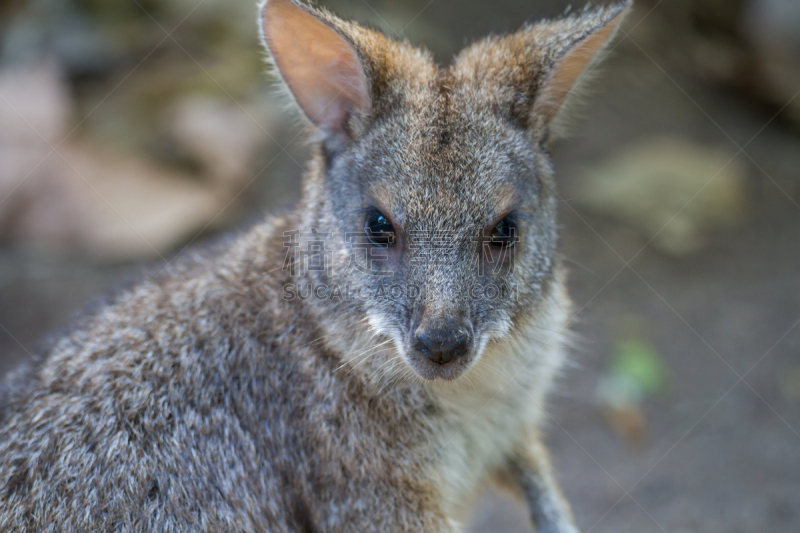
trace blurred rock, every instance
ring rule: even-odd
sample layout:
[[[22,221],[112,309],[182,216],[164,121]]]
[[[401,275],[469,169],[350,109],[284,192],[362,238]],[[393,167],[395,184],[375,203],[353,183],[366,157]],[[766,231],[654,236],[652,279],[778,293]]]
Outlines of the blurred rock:
[[[55,63],[40,64],[0,69],[0,171],[0,237],[7,234],[19,213],[23,212],[30,200],[31,186],[43,175],[52,174],[55,167],[51,147],[61,142],[65,134],[71,107],[68,90]]]
[[[211,189],[187,177],[138,158],[113,156],[83,144],[70,144],[60,148],[50,173],[42,173],[29,180],[17,192],[26,198],[25,207],[13,225],[12,238],[47,245],[69,251],[85,251],[109,261],[159,256],[211,223],[224,221],[223,217],[217,218],[228,199],[221,197]]]
[[[55,63],[24,66],[0,70],[0,187],[0,235],[8,238],[56,247],[71,251],[79,250],[110,259],[149,257],[165,252],[215,219],[232,194],[176,171],[172,171],[139,157],[114,155],[107,149],[94,148],[86,141],[72,141],[62,144],[67,131],[71,105],[68,90]],[[215,138],[212,143],[224,143],[224,139],[233,137],[231,145],[223,145],[224,152],[234,152],[233,157],[245,157],[245,152],[235,147],[253,145],[243,141],[245,126],[218,119],[214,125],[204,128],[203,133],[218,126],[222,138]],[[218,172],[234,170],[231,162],[220,161],[218,152],[213,160]],[[207,154],[212,149],[206,146],[200,150]]]
[[[678,256],[695,252],[705,244],[711,231],[733,225],[743,219],[748,203],[747,175],[743,164],[730,153],[724,150],[696,145],[679,138],[662,137],[647,140],[629,147],[596,166],[583,171],[576,193],[576,201],[592,211],[617,219],[639,232],[644,240],[653,239],[653,244],[665,253]]]
[[[81,136],[130,152],[149,152],[148,156],[171,159],[174,154],[163,154],[164,147],[153,144],[153,132],[158,131],[162,117],[188,95],[201,94],[226,100],[251,101],[264,86],[262,50],[258,45],[255,4],[248,0],[172,0],[168,2],[149,1],[122,3],[103,0],[29,0],[19,7],[5,31],[0,26],[0,64],[28,64],[47,60],[55,62],[68,81],[77,115],[81,118]]]
[[[202,96],[190,96],[179,101],[172,113],[167,114],[167,129],[174,142],[181,151],[198,162],[202,168],[204,175],[225,188],[239,188],[252,178],[252,169],[259,152],[275,133],[273,126],[274,120],[263,112],[264,106],[258,107],[246,102],[240,106],[227,99],[224,103],[216,99]]]
[[[0,72],[0,145],[39,145],[56,144],[61,141],[65,133],[71,110],[71,100],[68,86],[64,83],[59,67],[53,62],[3,68]]]
[[[57,61],[67,75],[99,74],[111,68],[123,58],[126,46],[121,37],[121,32],[109,31],[94,18],[88,6],[72,0],[30,0],[20,7],[20,13],[11,21],[5,34],[0,36],[0,59],[7,63],[20,63],[40,61],[45,58]]]
[[[733,91],[762,107],[766,117],[774,116],[794,129],[800,126],[800,97],[794,98],[800,88],[800,4],[795,0],[673,0],[667,3],[656,0],[638,0],[631,21],[643,20],[642,24],[634,23],[633,40],[650,51],[656,61],[668,66],[667,71],[680,70],[710,85]]]
[[[0,167],[0,241],[7,237],[12,231],[20,216],[31,202],[31,197],[36,195],[35,185],[42,176],[52,175],[58,167],[57,157],[46,146],[34,145],[26,146],[22,145],[0,144],[0,159],[3,163]]]
[[[273,103],[263,92],[263,64],[252,1],[184,0],[123,4],[107,1],[31,0],[19,8],[0,38],[0,65],[19,65],[0,68],[0,238],[83,252],[113,261],[161,255],[204,228],[225,222],[220,212],[263,165],[263,155],[278,135]],[[74,125],[80,126],[66,143],[64,138]]]

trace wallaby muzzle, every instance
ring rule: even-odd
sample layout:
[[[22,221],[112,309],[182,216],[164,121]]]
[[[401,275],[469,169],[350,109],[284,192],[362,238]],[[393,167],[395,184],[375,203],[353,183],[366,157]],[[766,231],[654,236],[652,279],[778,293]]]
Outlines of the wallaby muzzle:
[[[424,355],[431,361],[441,365],[446,364],[468,353],[472,342],[472,336],[469,326],[461,320],[454,318],[440,318],[436,319],[423,319],[415,330],[413,348]]]

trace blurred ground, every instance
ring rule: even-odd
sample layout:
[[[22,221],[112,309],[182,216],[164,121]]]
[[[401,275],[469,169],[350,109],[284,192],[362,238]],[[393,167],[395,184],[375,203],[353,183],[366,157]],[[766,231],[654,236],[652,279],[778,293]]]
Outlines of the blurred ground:
[[[714,1],[641,1],[591,97],[573,139],[559,145],[554,154],[561,187],[562,251],[572,270],[570,285],[581,342],[552,406],[549,436],[558,472],[583,532],[779,533],[800,531],[800,125],[799,11],[792,0]],[[138,275],[143,261],[156,265],[180,253],[185,244],[246,223],[258,212],[292,203],[306,151],[299,126],[283,115],[263,76],[250,1],[193,0],[117,3],[96,0],[0,2],[0,239],[0,372],[35,350],[41,336],[64,326],[81,307],[123,279]],[[512,29],[532,17],[562,12],[565,2],[411,0],[406,2],[340,0],[325,2],[339,12],[428,45],[442,62],[464,43],[490,31]],[[492,493],[476,515],[474,531],[527,531],[523,516],[511,502]]]

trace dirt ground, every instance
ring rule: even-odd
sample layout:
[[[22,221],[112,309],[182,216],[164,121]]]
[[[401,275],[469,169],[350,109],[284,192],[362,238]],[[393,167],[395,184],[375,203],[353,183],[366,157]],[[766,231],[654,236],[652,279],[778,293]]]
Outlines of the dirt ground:
[[[660,55],[625,45],[611,61],[572,140],[561,143],[553,153],[561,189],[562,251],[571,269],[570,289],[577,311],[574,328],[582,340],[551,404],[548,438],[559,477],[583,532],[754,533],[800,532],[800,320],[800,136],[786,122],[732,93],[709,88],[661,61]],[[740,225],[713,233],[706,248],[679,258],[663,254],[625,225],[593,214],[571,201],[579,172],[621,146],[655,133],[671,133],[697,142],[726,146],[747,169],[752,187],[750,212]],[[64,326],[80,308],[124,277],[137,274],[139,265],[100,265],[90,260],[17,245],[0,250],[0,372],[31,353],[42,336]],[[636,444],[622,437],[606,420],[596,402],[597,382],[606,370],[619,327],[626,317],[636,317],[668,367],[670,377],[666,390],[643,401],[644,437]],[[520,510],[509,501],[492,492],[478,511],[471,531],[530,531]],[[293,201],[299,169],[282,159],[266,174],[258,196],[269,209]],[[297,142],[292,155],[302,158],[303,148]]]

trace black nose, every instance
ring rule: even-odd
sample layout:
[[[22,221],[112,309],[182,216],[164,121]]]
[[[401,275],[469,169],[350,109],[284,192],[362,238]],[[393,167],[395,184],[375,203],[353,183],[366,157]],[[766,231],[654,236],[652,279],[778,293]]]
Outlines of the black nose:
[[[415,331],[415,348],[426,355],[431,361],[440,364],[445,364],[467,353],[471,339],[469,329],[463,324],[454,320],[444,320],[436,323],[421,324]]]

